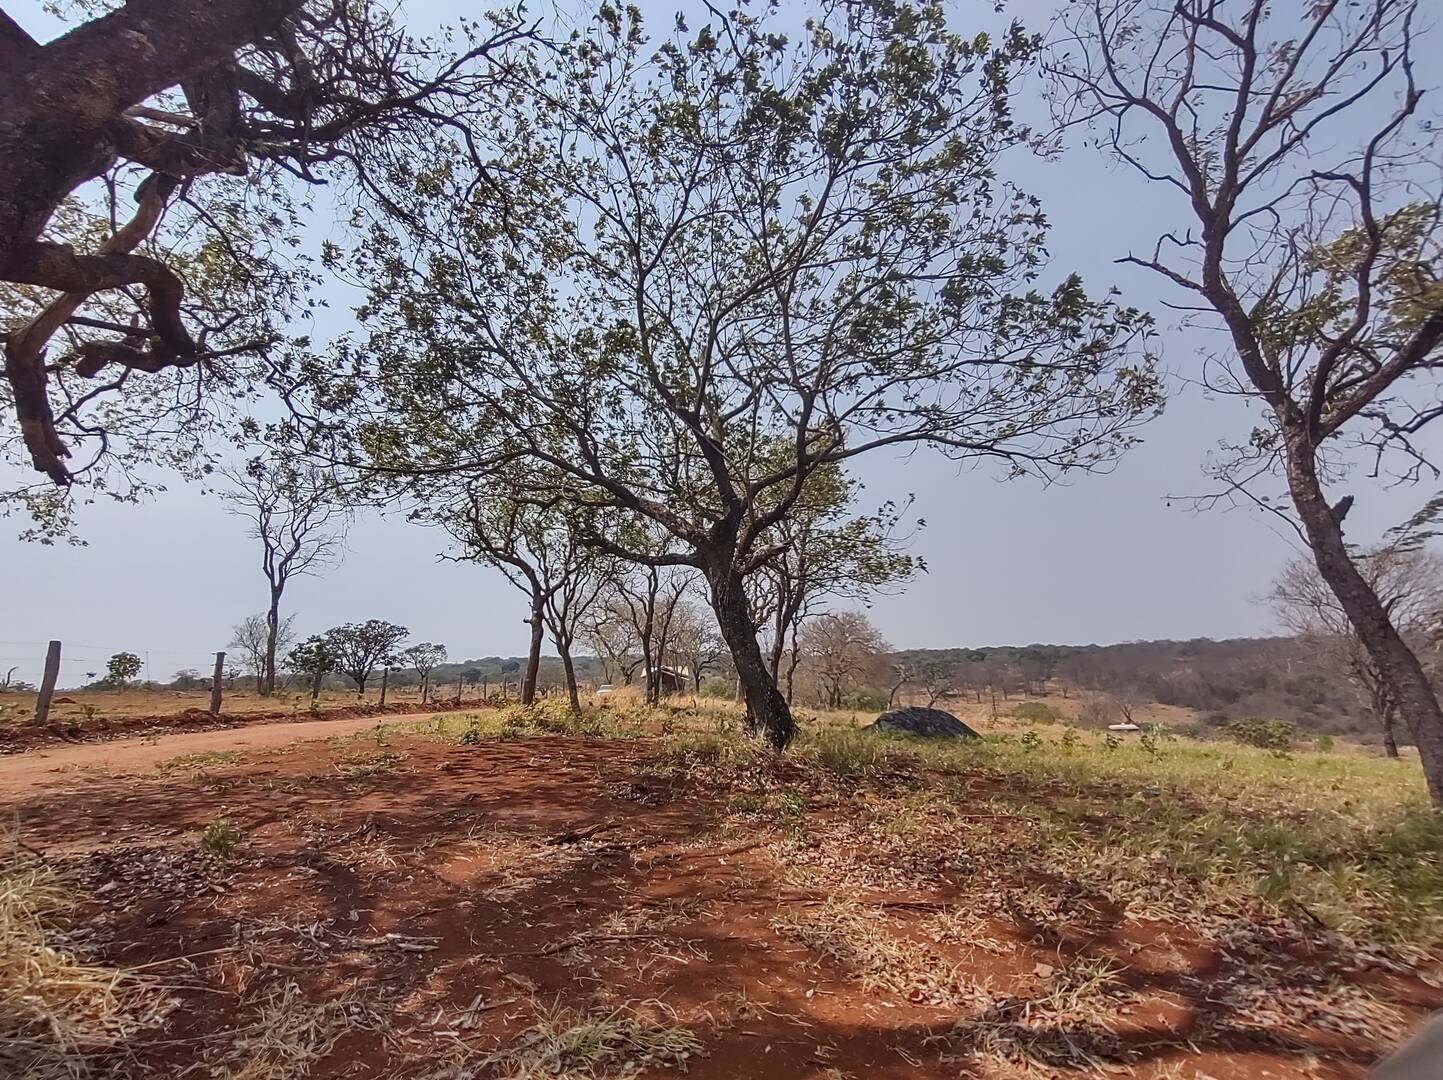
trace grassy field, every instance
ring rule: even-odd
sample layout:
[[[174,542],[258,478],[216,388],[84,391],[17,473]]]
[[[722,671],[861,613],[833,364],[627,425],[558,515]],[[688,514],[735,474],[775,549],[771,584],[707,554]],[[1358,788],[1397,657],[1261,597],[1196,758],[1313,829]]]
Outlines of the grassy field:
[[[1349,749],[1279,752],[1150,732],[1118,738],[1065,725],[971,716],[983,739],[943,744],[861,734],[857,714],[805,714],[799,742],[780,758],[740,737],[734,705],[690,700],[650,710],[619,696],[573,719],[559,703],[455,713],[278,750],[176,755],[146,773],[74,775],[2,809],[19,826],[0,893],[8,949],[0,965],[0,1070],[46,1078],[91,1064],[99,1075],[173,1075],[188,1067],[231,1080],[297,1077],[816,1077],[1356,1077],[1443,1002],[1443,820],[1427,806],[1417,764]]]

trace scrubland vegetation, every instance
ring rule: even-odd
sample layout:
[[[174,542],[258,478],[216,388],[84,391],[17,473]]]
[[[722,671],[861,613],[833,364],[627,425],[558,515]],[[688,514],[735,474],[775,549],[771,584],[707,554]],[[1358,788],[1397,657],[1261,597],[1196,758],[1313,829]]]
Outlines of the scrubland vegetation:
[[[788,1075],[942,1075],[963,1063],[979,1076],[1088,1075],[1100,1067],[1148,1077],[1286,1074],[1300,1055],[1346,1077],[1402,1036],[1442,994],[1443,834],[1414,764],[1351,749],[1278,751],[1176,736],[1161,727],[1129,736],[1011,718],[979,721],[981,740],[942,742],[861,733],[856,713],[804,713],[799,740],[782,758],[744,735],[744,712],[733,703],[677,698],[657,707],[626,693],[572,711],[564,699],[442,714],[314,744],[163,759],[141,770],[57,778],[13,803],[18,832],[8,843],[0,1025],[31,1076],[138,1075],[197,1060],[223,1077],[369,1075],[509,1077],[744,1074],[767,1043]],[[110,839],[73,827],[105,806]],[[41,810],[63,789],[68,809],[52,820]]]
[[[87,500],[142,504],[180,476],[223,502],[254,545],[254,601],[204,665],[152,682],[146,649],[27,641],[0,685],[0,1070],[28,1077],[415,1078],[1078,1076],[1355,1078],[1443,1002],[1443,595],[1435,545],[1443,496],[1421,492],[1411,518],[1359,529],[1354,488],[1430,483],[1443,339],[1443,201],[1433,107],[1438,32],[1419,1],[1111,0],[1065,4],[1035,27],[952,4],[865,0],[652,13],[610,2],[470,12],[436,33],[377,0],[131,0],[44,6],[74,28],[45,43],[0,11],[0,508],[40,543],[82,539]],[[1243,404],[1197,410],[1207,481],[1190,507],[1246,506],[1302,545],[1267,597],[1290,636],[1262,641],[894,649],[864,609],[928,569],[912,544],[940,490],[870,496],[862,481],[918,455],[1022,483],[1107,474],[1144,439],[1172,393]],[[516,608],[476,616],[526,631],[520,657],[453,662],[447,646],[386,617],[387,581],[355,622],[294,610],[294,581],[335,568],[356,518],[377,511],[433,531],[445,559],[504,577]],[[1100,149],[1148,199],[1120,196],[1093,266],[1126,270],[1125,287],[1052,260],[1056,215],[1097,213],[1084,193],[1059,209],[1027,193],[1030,168]],[[923,742],[860,726],[897,705],[961,713],[911,717],[954,738]],[[1061,544],[1082,527],[1146,545],[1122,523],[987,522]]]

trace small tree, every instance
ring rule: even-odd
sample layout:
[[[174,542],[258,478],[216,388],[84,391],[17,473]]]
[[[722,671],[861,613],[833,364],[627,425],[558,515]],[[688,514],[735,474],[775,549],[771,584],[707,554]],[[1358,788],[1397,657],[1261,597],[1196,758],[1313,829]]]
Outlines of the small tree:
[[[726,654],[726,644],[722,639],[714,617],[709,609],[700,604],[684,600],[675,610],[671,622],[668,649],[678,667],[689,672],[694,692],[699,693],[703,676],[715,668]]]
[[[338,659],[328,636],[312,635],[289,652],[288,663],[291,670],[309,678],[312,702],[318,699],[322,682],[327,675],[336,670]]]
[[[187,691],[205,689],[209,684],[207,680],[202,677],[195,668],[178,669],[171,682],[171,688],[180,691]]]
[[[142,669],[142,663],[138,655],[130,652],[117,652],[107,662],[106,681],[114,686],[123,687],[140,673]]]
[[[935,707],[938,701],[955,692],[958,682],[958,663],[951,659],[939,657],[928,657],[920,661],[917,666],[918,677],[927,695],[927,707]]]
[[[793,699],[795,672],[801,658],[799,632],[806,621],[824,612],[827,601],[869,602],[874,595],[905,583],[915,572],[926,568],[922,561],[901,551],[906,538],[900,528],[905,508],[889,502],[872,514],[853,515],[852,504],[861,485],[836,464],[814,471],[794,509],[776,523],[766,541],[774,553],[750,579],[749,588],[753,615],[769,636],[768,658],[772,672],[789,704]]]
[[[231,512],[249,521],[251,535],[261,547],[261,568],[268,582],[268,605],[264,615],[267,631],[257,670],[259,693],[269,695],[275,691],[277,656],[289,643],[284,636],[290,620],[281,620],[280,611],[284,591],[292,578],[317,574],[339,563],[353,511],[341,501],[340,489],[329,474],[277,462],[252,461],[244,471],[223,471],[230,485],[221,495]]]
[[[395,665],[398,648],[408,635],[408,628],[384,620],[372,619],[362,623],[348,623],[331,629],[325,633],[326,645],[335,659],[335,667],[354,682],[359,696],[364,696],[367,683],[376,667]]]
[[[444,645],[423,642],[402,651],[399,657],[416,670],[421,688],[421,703],[425,704],[428,700],[431,674],[435,667],[446,660],[447,650]]]
[[[294,616],[288,617],[273,626],[266,612],[247,617],[233,628],[233,636],[227,647],[239,651],[247,671],[254,677],[257,693],[263,695],[268,694],[267,685],[268,664],[272,657],[271,649],[287,647],[294,638],[293,624]]]
[[[1311,560],[1295,559],[1288,563],[1274,584],[1270,597],[1282,623],[1307,642],[1313,662],[1346,674],[1381,727],[1387,756],[1399,757],[1395,731],[1397,707],[1389,686],[1338,600]],[[1386,608],[1394,625],[1415,647],[1429,639],[1443,614],[1443,561],[1429,551],[1382,548],[1360,554],[1354,558],[1369,585]]]
[[[823,706],[833,709],[841,708],[846,689],[857,677],[874,669],[890,648],[881,634],[862,613],[853,611],[825,614],[808,623],[802,634],[802,650],[811,670],[821,685]]]

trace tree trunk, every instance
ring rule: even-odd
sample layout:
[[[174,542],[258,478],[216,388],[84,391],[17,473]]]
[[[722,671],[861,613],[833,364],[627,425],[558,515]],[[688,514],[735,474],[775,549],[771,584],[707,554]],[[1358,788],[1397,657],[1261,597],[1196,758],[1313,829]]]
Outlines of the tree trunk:
[[[563,635],[555,635],[555,641],[563,666],[570,707],[573,715],[579,717],[581,713],[578,688],[571,651],[571,642]]]
[[[1395,728],[1396,710],[1390,705],[1385,708],[1382,717],[1382,724],[1384,736],[1384,745],[1386,756],[1397,760],[1400,756],[1395,734]]]
[[[216,652],[212,681],[210,704],[210,712],[213,717],[219,715],[222,703],[222,687],[223,683],[225,652]]]
[[[781,663],[785,648],[785,635],[782,627],[778,624],[771,646],[769,661],[769,666],[774,678],[780,681]]]
[[[48,721],[48,715],[60,668],[62,643],[58,640],[49,640],[45,664],[40,689],[38,693],[34,722],[38,725],[45,725]]]
[[[800,663],[801,651],[797,641],[797,633],[794,625],[792,635],[792,642],[788,652],[788,661],[785,680],[785,698],[789,706],[793,703],[795,688],[795,674]]]
[[[1354,564],[1343,541],[1341,525],[1322,493],[1317,475],[1313,447],[1300,437],[1288,437],[1287,474],[1289,489],[1320,574],[1334,593],[1387,688],[1390,698],[1415,739],[1431,798],[1436,805],[1443,805],[1443,711],[1418,659],[1395,629],[1382,603]]]
[[[534,703],[539,669],[540,656],[543,639],[543,604],[540,595],[533,595],[531,615],[528,621],[531,629],[531,635],[527,663],[523,680],[520,700],[522,705],[530,705]]]
[[[318,700],[319,695],[324,674],[323,671],[318,668],[313,674],[311,690],[311,699],[313,703]]]
[[[645,633],[641,637],[642,652],[645,659],[643,665],[645,678],[644,683],[644,693],[645,701],[649,704],[656,704],[659,700],[659,675],[658,666],[653,659],[651,618],[649,615]]]
[[[387,690],[389,677],[389,666],[383,669],[379,700],[379,706],[384,707],[386,703]]]
[[[746,704],[748,732],[764,737],[777,750],[783,750],[795,735],[795,723],[787,703],[767,666],[757,639],[757,628],[751,617],[741,575],[729,564],[708,569],[707,575],[712,595],[712,602],[722,636],[731,652]]]
[[[274,694],[276,679],[276,656],[280,623],[279,612],[282,589],[272,585],[270,592],[270,601],[267,613],[267,635],[259,691],[262,696],[270,696]]]

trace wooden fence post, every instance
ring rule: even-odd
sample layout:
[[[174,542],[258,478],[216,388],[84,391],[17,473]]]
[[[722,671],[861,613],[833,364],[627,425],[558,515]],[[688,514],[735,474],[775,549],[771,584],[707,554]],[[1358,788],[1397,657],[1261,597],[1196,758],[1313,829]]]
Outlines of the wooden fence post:
[[[35,719],[37,725],[47,724],[50,705],[58,677],[61,657],[61,642],[57,640],[49,640],[46,659],[41,686],[37,697]]]
[[[217,717],[220,713],[222,700],[222,685],[224,674],[225,651],[216,652],[211,691],[210,708],[210,714]]]

